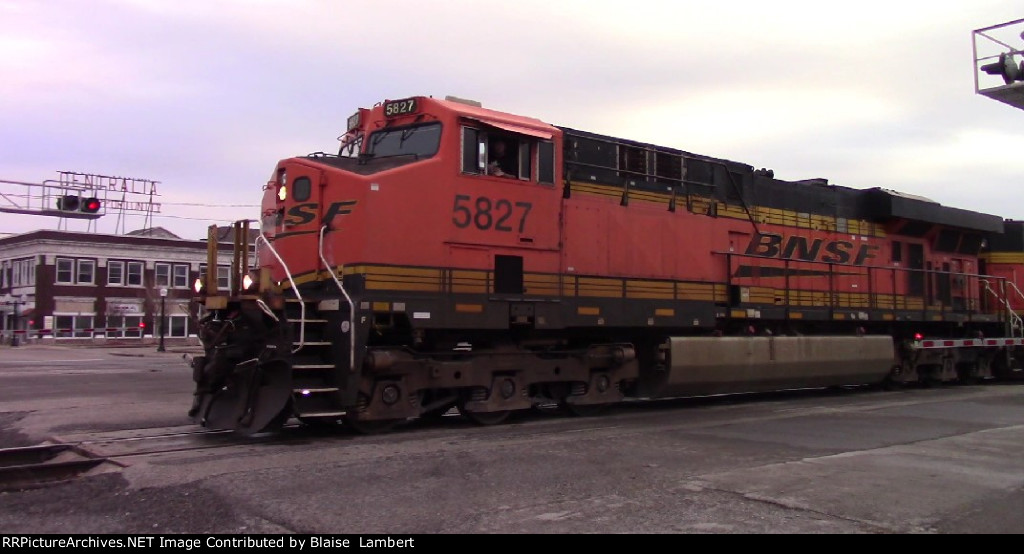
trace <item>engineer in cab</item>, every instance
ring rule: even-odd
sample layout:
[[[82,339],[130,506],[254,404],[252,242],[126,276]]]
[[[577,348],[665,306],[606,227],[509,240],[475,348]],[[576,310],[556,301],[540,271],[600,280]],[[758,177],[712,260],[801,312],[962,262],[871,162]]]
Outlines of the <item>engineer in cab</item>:
[[[517,159],[508,147],[506,141],[499,138],[492,142],[489,152],[489,162],[487,168],[488,175],[512,178],[517,178]]]

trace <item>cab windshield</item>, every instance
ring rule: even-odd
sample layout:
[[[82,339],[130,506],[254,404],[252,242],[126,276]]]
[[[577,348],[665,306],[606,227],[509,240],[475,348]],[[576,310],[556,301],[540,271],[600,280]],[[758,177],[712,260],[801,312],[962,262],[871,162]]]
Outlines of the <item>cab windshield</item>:
[[[437,153],[439,147],[441,135],[441,126],[440,122],[436,122],[421,125],[398,127],[379,130],[370,134],[367,144],[366,154],[374,158],[401,156],[413,156],[417,159],[430,157]]]

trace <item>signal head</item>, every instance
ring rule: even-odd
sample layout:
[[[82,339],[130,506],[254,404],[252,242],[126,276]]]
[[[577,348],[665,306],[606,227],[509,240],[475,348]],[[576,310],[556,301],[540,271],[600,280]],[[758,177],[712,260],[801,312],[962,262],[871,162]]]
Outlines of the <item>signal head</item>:
[[[78,196],[70,195],[66,195],[61,197],[57,198],[57,206],[58,210],[63,211],[74,212],[79,211],[81,204],[81,198]]]
[[[980,69],[986,73],[992,75],[998,75],[1002,77],[1005,84],[1009,85],[1015,81],[1019,81],[1024,80],[1024,61],[1018,66],[1015,62],[1012,54],[1001,53],[997,62],[981,66]]]
[[[94,197],[90,197],[82,200],[79,208],[81,212],[86,213],[94,214],[99,212],[102,204],[98,198]]]

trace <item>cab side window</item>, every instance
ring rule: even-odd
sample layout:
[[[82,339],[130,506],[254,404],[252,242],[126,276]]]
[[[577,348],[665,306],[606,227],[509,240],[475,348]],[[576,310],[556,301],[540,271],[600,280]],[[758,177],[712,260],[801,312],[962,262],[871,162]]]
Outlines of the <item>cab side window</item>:
[[[552,184],[554,180],[554,152],[553,143],[549,141],[539,141],[535,138],[517,134],[489,129],[485,130],[469,127],[462,127],[462,159],[461,168],[463,173],[491,176]],[[534,170],[536,166],[538,178],[534,179]]]
[[[480,133],[477,129],[469,127],[463,127],[462,138],[462,169],[463,173],[479,174],[485,169],[486,163],[479,139]]]

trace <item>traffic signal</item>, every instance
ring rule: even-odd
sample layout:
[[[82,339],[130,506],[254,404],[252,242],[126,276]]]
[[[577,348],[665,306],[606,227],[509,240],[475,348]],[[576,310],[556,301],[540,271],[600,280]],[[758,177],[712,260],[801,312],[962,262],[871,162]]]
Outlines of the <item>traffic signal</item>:
[[[992,75],[998,75],[1002,77],[1006,86],[1016,81],[1024,81],[1024,61],[1019,65],[1016,64],[1012,54],[1001,53],[997,62],[981,66],[980,69],[986,73]]]
[[[75,212],[87,214],[96,214],[100,211],[102,204],[98,198],[94,197],[83,198],[76,195],[65,195],[57,198],[57,209],[63,212]]]

